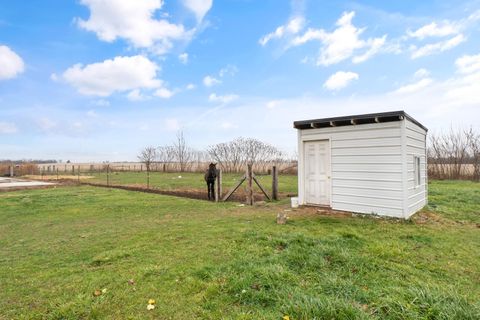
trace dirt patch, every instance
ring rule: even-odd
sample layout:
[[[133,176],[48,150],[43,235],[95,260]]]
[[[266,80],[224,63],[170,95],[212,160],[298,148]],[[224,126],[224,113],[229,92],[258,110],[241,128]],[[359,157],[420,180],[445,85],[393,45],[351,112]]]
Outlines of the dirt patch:
[[[163,189],[152,188],[148,188],[143,185],[109,185],[87,182],[83,181],[81,184],[99,187],[112,188],[124,190],[150,193],[183,197],[192,199],[203,200],[208,200],[208,196],[206,190],[194,189],[187,189],[187,188],[167,190]],[[246,193],[243,189],[239,189],[230,197],[228,201],[241,202],[245,201],[246,197]],[[254,198],[255,202],[261,202],[267,200],[263,194],[254,194]],[[279,194],[280,198],[285,197],[287,194]]]
[[[37,180],[43,181],[42,180],[50,181],[67,180],[78,180],[80,177],[80,180],[86,180],[94,178],[94,176],[87,176],[79,175],[81,176],[73,175],[42,175],[27,175],[23,178]]]
[[[285,206],[285,211],[293,216],[309,217],[318,216],[322,216],[341,217],[345,218],[354,216],[354,214],[350,212],[334,210],[330,208],[326,207],[306,206],[302,206],[298,208],[290,208],[287,206]]]

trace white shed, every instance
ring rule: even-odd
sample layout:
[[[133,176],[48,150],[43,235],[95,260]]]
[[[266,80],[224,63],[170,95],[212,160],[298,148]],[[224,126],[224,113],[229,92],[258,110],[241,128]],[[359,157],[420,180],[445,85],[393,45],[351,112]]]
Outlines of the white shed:
[[[408,218],[427,204],[427,169],[426,142],[427,128],[403,111],[390,112],[298,121],[294,122],[294,126],[298,131],[298,182],[299,204],[328,206],[333,209],[368,214],[375,214],[403,218]]]

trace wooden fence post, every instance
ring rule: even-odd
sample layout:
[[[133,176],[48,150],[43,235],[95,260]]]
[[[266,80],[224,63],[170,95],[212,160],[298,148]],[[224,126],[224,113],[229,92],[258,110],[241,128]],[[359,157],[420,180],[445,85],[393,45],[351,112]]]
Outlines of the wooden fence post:
[[[246,203],[249,205],[253,205],[254,201],[253,196],[253,177],[252,164],[247,164],[246,176],[247,182],[247,187]]]
[[[80,183],[80,164],[77,169],[77,182]]]
[[[150,187],[150,170],[147,166],[147,189],[151,188]]]
[[[274,166],[272,168],[272,200],[278,200],[278,173],[277,168],[278,167]]]
[[[59,180],[59,170],[57,166],[56,170],[56,174],[57,178],[56,176],[57,180]]]
[[[14,168],[12,164],[10,167],[9,165],[9,169],[10,173],[9,171],[10,177],[12,177],[14,176]]]
[[[222,194],[222,173],[221,169],[218,169],[217,172],[217,176],[216,180],[217,186],[215,192],[215,201],[218,203],[221,198]]]

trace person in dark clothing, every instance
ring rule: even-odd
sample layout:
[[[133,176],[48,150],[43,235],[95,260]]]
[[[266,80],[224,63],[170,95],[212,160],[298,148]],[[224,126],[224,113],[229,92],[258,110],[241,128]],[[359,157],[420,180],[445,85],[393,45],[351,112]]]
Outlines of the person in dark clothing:
[[[205,174],[204,178],[207,184],[208,194],[208,200],[215,200],[215,182],[217,175],[217,173],[216,164],[210,163],[209,167]]]

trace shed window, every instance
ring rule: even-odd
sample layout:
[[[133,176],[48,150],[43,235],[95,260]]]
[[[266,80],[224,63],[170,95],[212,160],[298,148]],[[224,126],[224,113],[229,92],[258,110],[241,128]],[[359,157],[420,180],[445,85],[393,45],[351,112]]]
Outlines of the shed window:
[[[414,156],[414,167],[415,183],[415,187],[416,187],[420,186],[421,182],[420,161],[420,157],[416,156]]]

